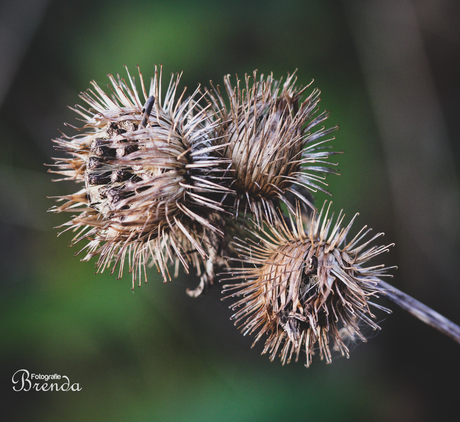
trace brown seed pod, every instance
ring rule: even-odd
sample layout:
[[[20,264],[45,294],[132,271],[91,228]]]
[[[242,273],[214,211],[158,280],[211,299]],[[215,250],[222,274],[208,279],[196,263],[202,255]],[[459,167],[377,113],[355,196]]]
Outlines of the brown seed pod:
[[[119,263],[119,277],[123,272],[125,260],[129,261],[129,270],[140,283],[146,264],[156,265],[166,282],[170,277],[167,266],[168,262],[182,263],[187,271],[190,264],[200,265],[199,259],[207,259],[205,232],[223,235],[222,231],[207,218],[208,213],[222,212],[221,199],[228,189],[220,185],[221,169],[228,162],[214,153],[225,146],[215,140],[216,129],[206,110],[198,104],[201,96],[198,88],[190,98],[184,98],[184,92],[176,99],[180,75],[172,76],[164,100],[161,99],[161,69],[155,69],[148,94],[139,70],[141,93],[136,88],[135,79],[128,73],[128,81],[109,75],[113,96],[108,95],[93,81],[94,91],[89,90],[79,96],[89,105],[90,109],[77,106],[74,110],[83,117],[84,125],[76,136],[56,139],[58,148],[70,154],[72,158],[56,159],[54,172],[65,176],[64,180],[71,180],[84,185],[77,193],[56,198],[65,203],[55,207],[51,211],[77,213],[62,227],[79,232],[71,244],[87,239],[88,243],[82,250],[86,252],[84,261],[98,255],[97,268],[101,272],[108,266],[116,267]]]
[[[360,329],[360,324],[364,323],[374,330],[378,329],[369,305],[388,311],[384,308],[369,301],[383,290],[378,287],[381,277],[385,276],[388,269],[381,265],[369,267],[362,266],[368,261],[384,252],[393,245],[368,247],[369,243],[382,235],[381,232],[360,245],[360,241],[370,232],[365,227],[348,243],[346,239],[356,215],[345,228],[341,228],[344,215],[340,213],[335,223],[328,217],[330,205],[326,207],[326,202],[320,213],[314,212],[308,231],[304,231],[301,215],[298,209],[289,226],[283,221],[272,222],[257,232],[258,242],[240,242],[237,246],[244,266],[240,269],[232,269],[232,279],[243,279],[242,283],[224,286],[224,292],[233,292],[229,297],[240,298],[231,308],[235,310],[240,308],[232,317],[240,327],[244,335],[256,333],[254,344],[267,334],[263,353],[269,353],[272,361],[280,351],[281,363],[289,363],[294,355],[297,362],[301,349],[305,350],[307,368],[311,363],[316,345],[319,349],[320,357],[330,363],[332,357],[329,344],[332,339],[334,349],[348,357],[349,351],[346,345],[346,338],[366,340]]]
[[[222,135],[221,142],[229,144],[223,151],[224,156],[231,160],[231,169],[228,174],[231,188],[236,194],[234,205],[237,213],[250,211],[258,222],[264,219],[271,221],[280,203],[285,203],[293,213],[298,199],[312,209],[309,191],[324,190],[326,173],[336,173],[331,167],[337,164],[326,161],[333,153],[326,143],[332,139],[324,139],[338,127],[326,129],[318,126],[328,118],[328,112],[318,114],[319,92],[316,88],[304,101],[300,100],[308,87],[296,88],[296,74],[288,76],[284,83],[270,75],[266,79],[262,74],[259,79],[254,71],[252,84],[249,76],[246,76],[245,89],[240,87],[241,81],[237,79],[236,87],[232,86],[229,75],[224,78],[229,104],[228,108],[217,86],[208,95],[216,118],[223,122],[221,126]]]

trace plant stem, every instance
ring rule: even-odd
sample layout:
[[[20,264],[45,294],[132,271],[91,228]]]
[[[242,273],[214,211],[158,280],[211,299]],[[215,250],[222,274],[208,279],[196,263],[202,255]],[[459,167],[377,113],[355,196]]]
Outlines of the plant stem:
[[[431,326],[450,337],[460,344],[460,327],[438,313],[422,303],[382,280],[380,280],[379,286],[383,288],[381,291],[386,297],[417,318],[427,324]]]

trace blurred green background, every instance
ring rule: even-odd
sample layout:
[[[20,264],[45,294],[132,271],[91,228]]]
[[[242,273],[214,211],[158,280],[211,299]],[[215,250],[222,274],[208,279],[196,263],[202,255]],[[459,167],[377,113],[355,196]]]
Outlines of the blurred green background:
[[[196,279],[184,275],[165,286],[152,270],[148,283],[132,291],[129,274],[119,281],[109,274],[95,275],[92,263],[82,263],[73,255],[79,248],[67,249],[71,233],[57,238],[54,228],[68,216],[45,213],[54,204],[47,196],[70,193],[76,188],[70,183],[52,183],[44,165],[57,155],[50,139],[73,132],[62,123],[76,124],[76,115],[66,107],[80,102],[78,93],[87,89],[91,79],[105,87],[108,73],[124,73],[124,64],[135,74],[137,64],[148,79],[155,64],[163,63],[166,83],[169,73],[184,71],[182,86],[193,90],[198,83],[221,82],[224,75],[252,73],[254,69],[281,77],[298,68],[299,83],[314,82],[322,91],[322,107],[332,111],[328,125],[341,125],[333,145],[346,153],[337,157],[342,176],[328,177],[336,211],[343,208],[349,217],[359,210],[358,226],[366,224],[386,234],[384,242],[397,244],[384,258],[389,265],[398,265],[393,284],[460,324],[460,196],[459,179],[460,52],[459,3],[455,0],[348,1],[344,0],[227,1],[5,0],[0,4],[0,271],[1,284],[0,329],[2,420],[69,421],[278,421],[282,420],[329,421],[447,421],[458,413],[460,346],[382,299],[381,303],[394,309],[392,316],[377,314],[383,330],[377,334],[368,331],[369,343],[352,346],[351,359],[336,358],[330,366],[316,360],[309,370],[301,362],[284,366],[260,355],[262,344],[250,349],[251,339],[242,336],[229,319],[231,313],[217,288],[196,300],[185,296],[185,288],[195,286]],[[21,367],[35,373],[66,375],[83,389],[79,392],[13,392],[11,377]],[[320,204],[326,197],[317,195]]]

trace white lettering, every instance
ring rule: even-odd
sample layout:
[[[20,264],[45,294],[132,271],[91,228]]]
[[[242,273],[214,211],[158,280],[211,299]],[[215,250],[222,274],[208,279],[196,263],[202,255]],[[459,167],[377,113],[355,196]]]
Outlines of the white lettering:
[[[71,390],[74,391],[81,391],[82,389],[79,385],[79,383],[74,383],[73,385],[72,383]]]
[[[82,389],[79,385],[79,383],[75,383],[71,384],[70,379],[66,375],[52,374],[52,375],[29,373],[29,371],[25,369],[20,369],[15,372],[12,377],[13,386],[13,390],[17,392],[23,391],[27,392],[33,390],[38,392],[57,391],[81,391]],[[59,385],[57,382],[53,383],[48,383],[49,380],[62,380],[66,381]],[[41,381],[32,383],[31,379],[35,380],[39,380]]]
[[[12,390],[17,391],[29,391],[31,388],[31,382],[29,378],[30,376],[29,372],[25,369],[20,369],[13,374],[12,380],[13,384],[17,384],[20,383],[20,384],[17,389],[14,385]]]

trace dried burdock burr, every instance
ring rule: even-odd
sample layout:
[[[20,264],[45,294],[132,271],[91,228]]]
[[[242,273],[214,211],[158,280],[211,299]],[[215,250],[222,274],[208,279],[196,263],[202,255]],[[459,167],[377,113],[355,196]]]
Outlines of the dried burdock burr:
[[[198,89],[186,99],[184,92],[177,94],[180,75],[172,76],[164,100],[161,93],[161,67],[156,69],[148,93],[139,70],[140,93],[136,86],[136,80],[128,73],[128,81],[109,75],[112,95],[108,95],[93,81],[94,89],[79,95],[91,108],[78,106],[74,109],[83,119],[84,125],[75,136],[56,139],[57,147],[69,154],[70,158],[57,158],[53,172],[66,176],[62,180],[72,180],[83,186],[77,193],[56,198],[64,204],[52,208],[54,212],[70,212],[75,214],[62,228],[78,231],[72,243],[86,240],[84,261],[98,255],[97,267],[100,272],[110,265],[113,272],[118,264],[121,277],[126,260],[133,275],[133,287],[137,279],[141,282],[147,264],[156,265],[165,280],[169,279],[168,263],[181,263],[187,271],[191,264],[199,268],[209,259],[207,237],[212,235],[223,236],[218,218],[207,218],[211,214],[222,212],[221,199],[228,189],[220,185],[221,171],[227,160],[213,153],[226,146],[216,142],[216,124],[211,121],[206,109],[198,105],[201,95]]]
[[[311,364],[316,347],[319,351],[320,357],[328,362],[332,359],[331,346],[345,356],[349,355],[347,340],[351,338],[367,341],[361,330],[363,324],[375,330],[380,329],[371,310],[373,306],[389,312],[386,308],[371,302],[380,292],[380,278],[386,276],[388,268],[382,265],[366,266],[368,261],[387,251],[391,245],[369,247],[370,243],[382,235],[382,232],[364,241],[370,230],[365,227],[351,240],[346,240],[356,215],[346,227],[341,227],[344,217],[341,212],[335,221],[330,215],[330,206],[325,203],[320,213],[314,212],[308,231],[304,230],[301,213],[298,208],[288,223],[281,219],[270,222],[256,232],[259,241],[239,242],[237,246],[243,264],[242,268],[232,268],[232,279],[242,279],[241,283],[224,286],[224,293],[234,292],[227,297],[239,298],[230,308],[237,310],[233,316],[244,334],[256,334],[254,344],[266,335],[263,353],[269,353],[272,361],[279,353],[282,363],[289,363],[294,355],[296,362],[302,349],[306,355],[306,367]]]
[[[298,199],[305,206],[312,208],[310,192],[320,190],[325,191],[325,177],[327,173],[335,173],[334,164],[327,160],[334,153],[327,144],[332,138],[326,137],[338,127],[327,129],[320,125],[329,117],[326,111],[319,113],[318,105],[320,90],[314,89],[302,102],[301,98],[309,86],[302,88],[296,87],[296,74],[288,75],[285,82],[274,79],[272,74],[265,78],[254,72],[252,82],[250,77],[246,76],[244,89],[238,77],[235,88],[229,76],[224,78],[225,88],[229,101],[228,106],[218,87],[211,90],[208,97],[212,105],[216,118],[222,122],[221,129],[222,133],[221,142],[228,144],[223,151],[224,156],[231,161],[231,168],[228,174],[231,189],[235,192],[233,206],[236,214],[251,213],[257,222],[263,219],[272,220],[281,202],[293,212]]]
[[[81,252],[85,261],[97,256],[96,266],[99,272],[109,267],[121,277],[127,262],[134,283],[146,277],[146,266],[156,266],[165,281],[171,279],[169,267],[174,265],[174,276],[182,266],[188,273],[192,266],[200,278],[199,286],[186,292],[192,297],[198,296],[215,282],[216,274],[226,268],[225,280],[233,282],[223,287],[226,297],[235,299],[233,318],[244,334],[254,334],[256,343],[266,335],[263,351],[273,360],[279,355],[283,364],[298,359],[302,349],[306,356],[306,366],[310,366],[314,352],[330,363],[333,349],[348,357],[350,340],[367,341],[362,328],[379,329],[371,307],[390,312],[373,301],[379,296],[385,296],[421,320],[460,342],[460,327],[384,281],[390,267],[371,265],[369,261],[387,251],[391,245],[371,246],[382,233],[370,237],[366,226],[347,241],[356,215],[345,227],[343,213],[334,219],[327,201],[319,212],[314,208],[312,192],[326,189],[326,175],[337,172],[329,158],[336,153],[329,148],[330,135],[335,129],[321,126],[328,116],[327,112],[319,112],[319,92],[316,88],[302,101],[306,88],[297,88],[295,74],[288,76],[285,82],[254,73],[253,79],[246,77],[244,88],[238,78],[235,88],[228,77],[224,78],[228,104],[217,87],[203,93],[198,88],[188,97],[178,91],[180,75],[173,75],[163,99],[161,84],[161,68],[157,68],[147,91],[139,70],[139,82],[128,73],[127,80],[110,76],[110,96],[93,81],[93,89],[80,95],[90,108],[74,107],[84,122],[75,136],[56,139],[57,149],[69,154],[67,158],[56,158],[52,172],[63,176],[59,180],[74,181],[81,186],[75,193],[55,198],[61,203],[50,210],[57,212],[70,212],[73,216],[60,228],[77,232],[71,244],[87,241]]]
[[[344,228],[342,211],[334,222],[333,216],[329,217],[331,203],[325,202],[320,212],[315,211],[306,229],[299,206],[289,219],[278,218],[259,226],[255,224],[251,239],[235,241],[235,249],[239,251],[239,258],[231,261],[240,263],[240,267],[233,266],[224,280],[240,280],[240,283],[224,285],[225,299],[232,298],[237,300],[231,307],[235,312],[232,318],[245,334],[255,334],[254,346],[263,336],[267,336],[262,354],[269,353],[272,361],[278,354],[283,364],[291,361],[294,356],[297,361],[302,350],[306,353],[306,367],[310,365],[315,351],[319,351],[320,358],[330,363],[332,358],[331,347],[345,356],[349,356],[348,342],[359,340],[367,342],[361,328],[380,329],[372,312],[372,306],[386,312],[390,310],[373,301],[380,296],[384,296],[420,320],[460,343],[460,327],[430,308],[383,280],[384,277],[391,277],[387,270],[394,268],[381,265],[368,265],[368,261],[387,251],[392,244],[380,246],[370,246],[372,242],[384,233],[379,233],[368,239],[369,230],[365,225],[350,241],[346,240],[357,214]]]

